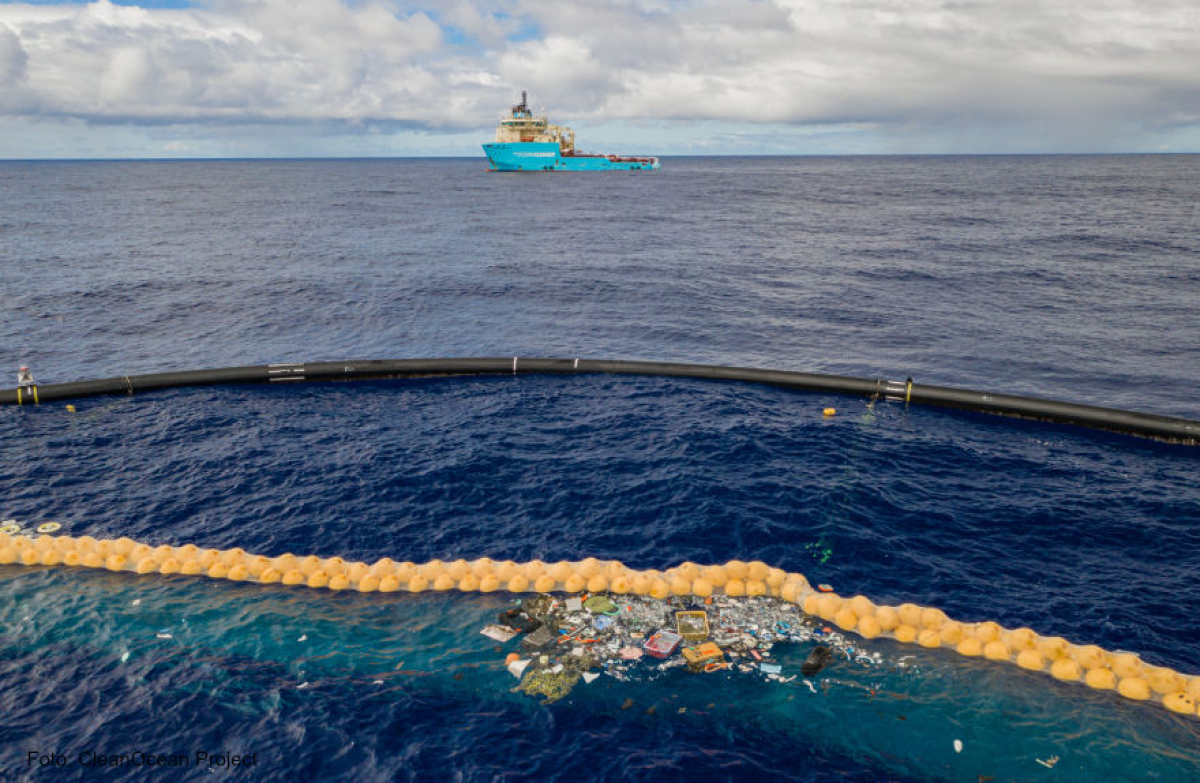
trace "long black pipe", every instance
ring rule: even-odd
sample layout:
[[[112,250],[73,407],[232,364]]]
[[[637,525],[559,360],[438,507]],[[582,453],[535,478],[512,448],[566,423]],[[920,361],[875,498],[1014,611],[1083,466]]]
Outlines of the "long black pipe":
[[[604,373],[679,377],[759,383],[790,388],[879,398],[1088,427],[1185,445],[1200,446],[1200,421],[1059,401],[897,381],[750,368],[641,361],[495,357],[345,361],[250,366],[129,376],[0,390],[0,404],[30,404],[106,394],[127,394],[169,388],[218,384],[381,379],[470,375],[563,374]]]

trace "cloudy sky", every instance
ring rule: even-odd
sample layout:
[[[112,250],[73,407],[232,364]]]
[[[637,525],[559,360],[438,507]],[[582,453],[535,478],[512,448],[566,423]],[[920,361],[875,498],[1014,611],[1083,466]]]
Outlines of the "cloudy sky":
[[[500,113],[526,88],[534,105],[575,130],[581,147],[590,151],[669,154],[791,154],[1200,151],[1200,0],[588,0],[447,0],[443,3],[384,0],[102,0],[95,2],[0,3],[0,158],[91,157],[479,155]]]

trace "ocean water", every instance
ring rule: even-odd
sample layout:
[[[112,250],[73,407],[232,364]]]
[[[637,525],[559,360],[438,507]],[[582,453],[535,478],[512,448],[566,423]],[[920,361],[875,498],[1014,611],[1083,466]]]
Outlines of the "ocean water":
[[[111,162],[0,162],[0,367],[28,364],[41,383],[180,369],[291,361],[442,356],[553,356],[707,362],[916,380],[1200,418],[1200,156],[665,159],[658,173],[508,177],[485,172],[482,160]],[[1085,430],[751,385],[658,378],[588,376],[451,379],[188,389],[142,395],[0,410],[0,516],[32,524],[54,518],[70,533],[362,559],[620,559],[637,568],[755,558],[878,601],[932,604],[963,620],[985,619],[1142,654],[1148,661],[1199,674],[1200,451]],[[1200,721],[1003,665],[881,641],[861,645],[883,663],[838,660],[809,686],[734,675],[598,681],[549,706],[515,693],[496,645],[477,633],[511,598],[505,595],[353,595],[167,577],[0,566],[0,779],[507,780],[713,780],[1058,781],[1200,779]],[[257,754],[254,767],[103,768],[80,763],[80,754]],[[797,669],[811,647],[775,648],[785,672]]]

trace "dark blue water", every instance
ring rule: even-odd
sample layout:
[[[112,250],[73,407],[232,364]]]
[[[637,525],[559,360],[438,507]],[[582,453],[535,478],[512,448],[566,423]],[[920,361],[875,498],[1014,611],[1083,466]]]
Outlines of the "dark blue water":
[[[5,327],[0,366],[30,365],[40,382],[262,362],[463,355],[549,355],[717,362],[893,378],[1029,394],[1199,418],[1200,157],[668,159],[656,175],[504,176],[486,174],[480,161],[0,163],[0,279]],[[0,412],[0,516],[63,522],[67,532],[364,559],[616,557],[636,567],[756,558],[883,602],[918,601],[951,613],[1138,652],[1153,662],[1199,673],[1200,461],[1195,450],[1069,428],[736,384],[602,377],[464,379],[185,390]],[[258,753],[254,769],[160,769],[162,778],[283,780],[536,779],[1043,780],[1191,780],[1200,775],[1200,721],[1005,666],[882,642],[865,645],[883,664],[838,661],[813,693],[801,684],[677,673],[650,681],[600,680],[547,707],[516,693],[493,644],[476,632],[505,604],[506,596],[345,595],[194,579],[0,567],[0,779],[143,779],[147,769],[80,767],[78,753]],[[27,766],[28,751],[64,753],[65,768]],[[778,651],[793,670],[808,648]]]

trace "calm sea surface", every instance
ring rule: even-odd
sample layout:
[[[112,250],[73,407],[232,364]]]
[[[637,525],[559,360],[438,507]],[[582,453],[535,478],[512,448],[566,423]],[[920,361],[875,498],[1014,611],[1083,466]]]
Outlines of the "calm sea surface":
[[[567,356],[734,364],[955,385],[1200,419],[1200,156],[666,159],[657,174],[490,175],[479,160],[112,162],[0,162],[0,383],[9,387],[22,363],[43,383],[169,370],[292,361],[453,356]],[[0,408],[0,519],[58,520],[68,533],[373,560],[618,558],[638,568],[756,558],[877,601],[931,603],[964,620],[987,619],[1141,654],[1149,661],[1200,674],[1200,450],[1063,427],[747,385],[655,378],[588,376],[454,379],[193,389],[22,408]],[[1200,779],[1200,720],[1001,665],[879,640],[861,645],[883,663],[837,660],[810,687],[740,675],[602,678],[550,706],[516,693],[494,644],[477,633],[512,599],[505,595],[353,595],[169,577],[0,566],[0,780],[536,780],[1063,781]],[[254,768],[94,766],[83,759],[138,751],[148,754],[257,754]],[[773,651],[793,674],[812,646]]]

